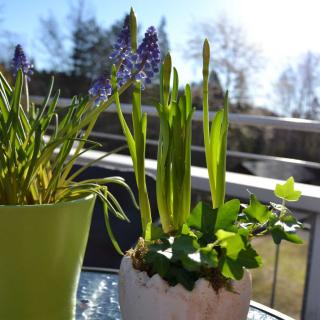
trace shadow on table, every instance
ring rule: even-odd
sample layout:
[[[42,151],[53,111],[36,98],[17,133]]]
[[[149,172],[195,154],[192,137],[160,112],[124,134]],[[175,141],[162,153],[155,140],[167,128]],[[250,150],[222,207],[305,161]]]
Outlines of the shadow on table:
[[[107,233],[104,218],[103,209],[101,203],[97,200],[94,210],[89,237],[85,256],[83,266],[111,268],[119,268],[120,262],[122,257],[115,251]],[[134,245],[141,233],[141,225],[139,211],[135,208],[128,192],[121,186],[114,184],[110,184],[109,189],[118,200],[131,222],[129,223],[119,220],[110,214],[110,222],[115,236],[122,250],[125,251],[129,249]],[[124,178],[133,191],[138,202],[137,195],[138,195],[136,186],[134,173],[130,171],[113,170],[97,166],[88,169],[76,179],[79,180],[90,179],[114,176],[120,176]],[[156,183],[153,177],[147,176],[147,187],[149,194],[151,210],[153,214],[157,213],[156,198]],[[75,165],[73,170],[76,170],[81,166]],[[154,215],[154,220],[157,218]]]

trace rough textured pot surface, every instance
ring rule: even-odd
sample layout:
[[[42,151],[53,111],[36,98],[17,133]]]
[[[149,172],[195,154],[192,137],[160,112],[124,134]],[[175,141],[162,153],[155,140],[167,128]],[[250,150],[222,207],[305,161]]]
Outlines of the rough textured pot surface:
[[[94,195],[82,199],[51,205],[9,206],[0,206],[0,320],[70,320],[74,318],[77,285],[81,269],[87,241],[95,199]]]
[[[150,278],[146,272],[140,272],[133,268],[131,257],[125,256],[122,260],[120,268],[119,281],[119,292],[120,306],[123,320],[220,320],[243,320],[247,319],[251,295],[251,275],[246,271],[242,280],[233,282],[233,287],[236,293],[232,293],[222,288],[218,294],[213,290],[209,282],[203,279],[198,279],[192,292],[188,291],[179,284],[174,287],[170,287],[158,274]]]

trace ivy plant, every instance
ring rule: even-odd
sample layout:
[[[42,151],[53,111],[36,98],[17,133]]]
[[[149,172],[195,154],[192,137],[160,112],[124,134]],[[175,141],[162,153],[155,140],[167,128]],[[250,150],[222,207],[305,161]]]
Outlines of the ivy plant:
[[[148,246],[149,250],[145,256],[145,262],[151,265],[150,274],[158,273],[172,285],[180,283],[186,288],[190,290],[194,287],[195,281],[201,277],[211,280],[212,268],[220,271],[219,281],[212,285],[217,289],[228,282],[228,279],[239,280],[243,277],[244,268],[250,269],[260,267],[262,263],[261,258],[251,244],[252,239],[270,232],[275,243],[279,244],[283,239],[298,244],[302,243],[302,239],[296,234],[297,229],[301,228],[301,223],[297,221],[285,206],[272,203],[264,206],[252,193],[248,206],[242,206],[237,198],[226,202],[217,209],[203,202],[198,203],[191,212],[186,222],[175,236],[163,234],[158,238],[153,238],[154,242]],[[277,185],[275,193],[281,199],[283,194],[278,194],[276,190],[288,188],[288,184],[293,187],[291,176],[284,185]],[[299,192],[290,187],[287,194],[293,202],[292,194],[296,195],[295,200],[299,199]],[[183,271],[177,272],[178,268]]]

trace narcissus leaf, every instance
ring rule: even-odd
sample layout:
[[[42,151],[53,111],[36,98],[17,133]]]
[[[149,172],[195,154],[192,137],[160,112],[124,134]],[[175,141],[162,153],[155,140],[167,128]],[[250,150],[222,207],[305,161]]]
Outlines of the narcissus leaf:
[[[161,227],[156,226],[153,224],[152,223],[148,223],[146,228],[145,235],[145,240],[149,241],[159,239],[165,235]]]

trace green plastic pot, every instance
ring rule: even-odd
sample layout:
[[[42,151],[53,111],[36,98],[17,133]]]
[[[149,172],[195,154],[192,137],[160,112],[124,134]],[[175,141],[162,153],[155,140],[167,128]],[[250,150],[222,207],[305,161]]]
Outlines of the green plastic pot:
[[[19,206],[0,206],[0,320],[73,320],[75,315],[76,295],[77,287],[87,242],[95,199],[95,195],[90,195],[84,198],[72,201],[54,204]]]

